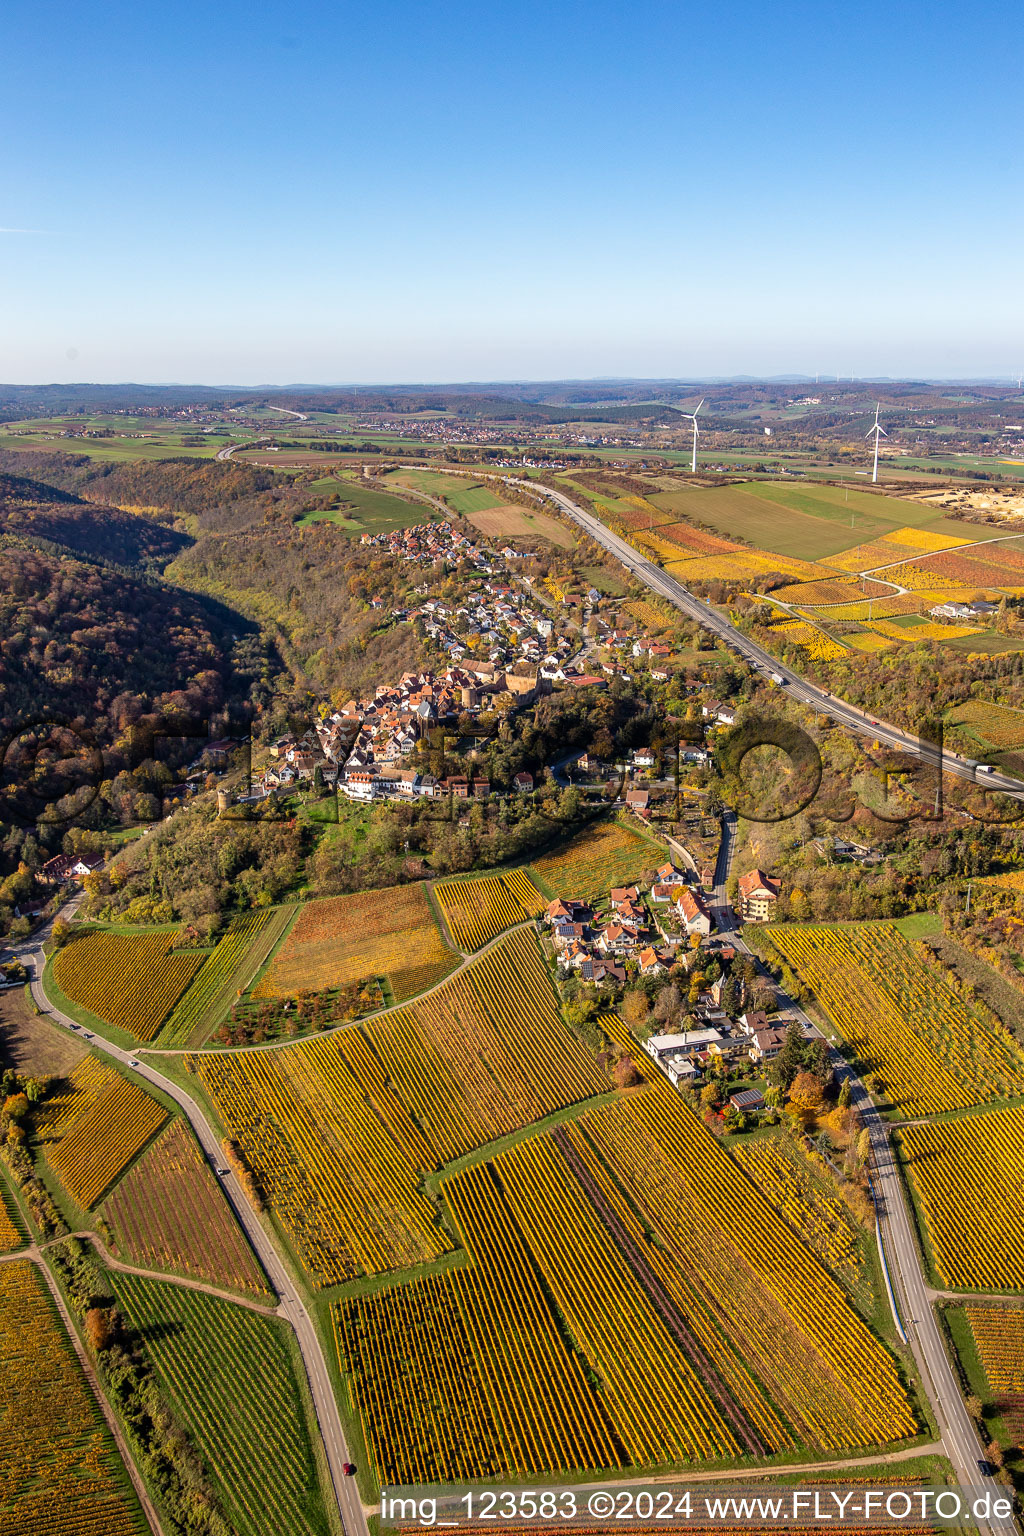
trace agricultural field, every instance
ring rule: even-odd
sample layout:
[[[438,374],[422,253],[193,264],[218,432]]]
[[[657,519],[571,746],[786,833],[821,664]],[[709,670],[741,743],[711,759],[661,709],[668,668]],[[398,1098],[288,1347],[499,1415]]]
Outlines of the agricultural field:
[[[133,1035],[138,1041],[152,1041],[203,963],[206,955],[194,951],[172,952],[182,936],[177,932],[126,934],[101,931],[79,931],[57,953],[53,962],[54,980],[65,996],[103,1021]]]
[[[1009,1108],[928,1124],[901,1127],[898,1133],[901,1154],[915,1189],[931,1248],[935,1270],[946,1287],[962,1290],[1024,1290],[1024,1108]]]
[[[578,833],[562,847],[535,860],[531,867],[542,887],[553,899],[557,896],[594,900],[607,897],[608,889],[630,885],[640,879],[644,871],[657,867],[660,852],[650,841],[616,821],[602,820]]]
[[[788,485],[769,482],[751,482],[738,487],[690,488],[651,495],[650,500],[660,509],[682,515],[727,538],[739,538],[761,551],[806,562],[826,559],[903,524],[937,522],[934,509],[868,493],[815,484]]]
[[[162,1047],[202,1045],[230,1006],[245,991],[288,928],[294,912],[293,906],[255,911],[233,918],[226,932],[209,955],[163,1029],[157,1043]]]
[[[185,1067],[197,1076],[315,1285],[328,1285],[432,1260],[453,1247],[422,1187],[423,1173],[559,1109],[610,1090],[610,1079],[564,1025],[536,940],[523,931],[513,934],[422,1002],[356,1026],[286,1048],[188,1056]]]
[[[892,1360],[855,1313],[842,1290],[803,1246],[669,1085],[655,1075],[648,1089],[587,1113],[568,1131],[624,1223],[628,1224],[629,1208],[601,1168],[602,1160],[664,1243],[663,1283],[677,1305],[686,1308],[691,1323],[760,1441],[783,1448],[791,1440],[783,1419],[802,1443],[824,1449],[893,1440],[913,1432],[913,1416]],[[738,1356],[756,1375],[778,1411],[775,1417],[710,1324],[726,1329]],[[643,1249],[653,1266],[657,1248]]]
[[[384,477],[384,483],[398,488],[410,487],[446,501],[457,515],[468,517],[472,514],[499,506],[499,498],[488,486],[467,476],[446,474],[442,472],[402,468]]]
[[[993,1391],[1000,1394],[1013,1394],[1020,1397],[1024,1407],[1024,1311],[993,1306],[989,1307],[967,1306],[963,1310],[988,1382]]]
[[[986,1435],[1000,1444],[1010,1464],[1011,1473],[1016,1474],[1020,1466],[1020,1449],[1024,1441],[1024,1312],[1012,1304],[946,1305],[944,1315],[947,1328],[960,1360],[969,1388],[983,1403]]]
[[[664,627],[667,621],[665,616],[652,602],[641,599],[628,602],[624,605],[625,609],[639,624],[652,629],[659,629]]]
[[[982,657],[1024,650],[1024,641],[1018,636],[1005,636],[993,631],[982,631],[965,638],[953,639],[946,642],[951,649],[971,655]]]
[[[590,566],[580,568],[579,574],[585,583],[591,586],[604,595],[619,597],[625,596],[626,590],[625,580],[620,578],[612,571],[602,566]]]
[[[255,997],[284,997],[303,990],[342,987],[386,977],[396,1000],[401,1001],[441,981],[459,961],[443,942],[422,883],[312,901],[302,907],[295,922],[254,991]]]
[[[863,584],[853,577],[847,578],[825,578],[800,582],[775,590],[772,594],[773,599],[803,607],[810,606],[842,604],[861,597]]]
[[[657,1079],[648,1086],[500,1153],[490,1165],[470,1167],[444,1178],[441,1189],[463,1244],[467,1262],[440,1275],[337,1302],[331,1308],[338,1351],[353,1406],[360,1414],[375,1476],[385,1483],[528,1475],[589,1467],[640,1466],[807,1449],[833,1451],[901,1439],[917,1429],[894,1362],[852,1310],[843,1293],[669,1086]]]
[[[945,718],[946,730],[955,729],[984,747],[1010,750],[1024,748],[1024,712],[978,699],[970,699],[954,707]]]
[[[284,1323],[227,1301],[171,1284],[111,1271],[108,1278],[121,1309],[141,1338],[163,1389],[206,1466],[234,1536],[327,1536],[330,1531],[303,1398]]]
[[[771,624],[768,631],[771,636],[783,636],[786,641],[799,646],[815,660],[834,660],[843,656],[846,652],[846,647],[833,639],[826,633],[813,624],[794,619],[782,619]]]
[[[0,1265],[0,1507],[3,1531],[22,1536],[144,1536],[149,1530],[111,1436],[37,1267],[28,1260],[13,1260]]]
[[[407,500],[367,486],[356,480],[339,476],[333,486],[339,499],[332,517],[344,531],[353,535],[365,533],[381,534],[435,520],[438,514],[424,502]]]
[[[769,573],[780,573],[794,581],[811,580],[823,574],[819,566],[796,559],[747,550],[739,550],[732,553],[713,555],[701,555],[663,560],[664,568],[682,582],[722,580],[740,583],[754,580]]]
[[[898,644],[914,643],[922,639],[946,641],[959,639],[979,633],[978,627],[936,623],[930,623],[914,615],[908,615],[903,617],[889,620],[875,620],[870,627],[884,638]]]
[[[36,1111],[34,1117],[37,1134],[42,1142],[56,1141],[109,1089],[122,1080],[116,1071],[92,1054],[87,1054],[76,1064],[59,1093],[51,1094]]]
[[[884,635],[873,631],[863,630],[844,634],[844,641],[856,650],[868,654],[873,654],[889,648],[894,643]]]
[[[856,1219],[842,1199],[817,1176],[789,1139],[771,1135],[738,1140],[731,1149],[740,1165],[790,1227],[821,1259],[828,1269],[850,1279],[863,1267]]]
[[[47,1101],[36,1117],[37,1132],[46,1149],[47,1161],[69,1194],[85,1209],[93,1206],[167,1119],[167,1113],[155,1099],[91,1055],[74,1068],[65,1091]]]
[[[0,993],[0,1056],[22,1075],[60,1078],[71,1072],[88,1052],[88,1047],[79,1036],[53,1024],[48,1017],[36,1014],[34,1004],[30,1005],[22,988],[13,988]]]
[[[466,952],[478,949],[506,929],[538,915],[544,910],[544,899],[527,874],[519,869],[496,876],[447,880],[433,885],[432,892],[454,942]]]
[[[22,1219],[17,1209],[12,1193],[4,1180],[0,1176],[0,1253],[9,1253],[23,1246],[26,1240],[22,1225]]]
[[[930,967],[894,925],[875,923],[834,926],[773,926],[767,931],[773,945],[810,988],[890,1107],[905,1117],[933,1114],[1019,1093],[1024,1067],[1024,1055],[1008,1032],[973,1015],[936,968]]]
[[[653,543],[665,558],[679,559],[750,553],[734,542],[722,539],[702,529],[696,528],[687,523],[674,523],[660,527]]]
[[[532,511],[525,506],[493,504],[490,508],[471,511],[468,515],[469,521],[483,533],[498,538],[542,539],[561,548],[572,548],[575,542],[569,527],[548,514]]]
[[[118,1256],[140,1268],[169,1271],[260,1296],[268,1292],[261,1269],[214,1176],[185,1123],[176,1119],[122,1180],[107,1199],[102,1212],[114,1234]]]

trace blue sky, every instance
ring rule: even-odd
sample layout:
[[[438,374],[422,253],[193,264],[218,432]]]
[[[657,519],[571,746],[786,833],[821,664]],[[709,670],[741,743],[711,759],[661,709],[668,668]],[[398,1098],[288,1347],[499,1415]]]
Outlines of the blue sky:
[[[1007,374],[1024,364],[1019,6],[915,0],[874,4],[572,0],[302,5],[64,3],[39,7],[16,0],[7,9],[0,76],[0,380],[135,380],[225,383],[354,382],[804,372],[908,375]]]

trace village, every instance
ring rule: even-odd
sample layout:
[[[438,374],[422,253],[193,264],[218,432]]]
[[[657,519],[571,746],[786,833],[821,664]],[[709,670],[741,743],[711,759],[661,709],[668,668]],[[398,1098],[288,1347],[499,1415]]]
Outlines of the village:
[[[640,668],[654,681],[668,681],[671,647],[625,627],[618,627],[592,612],[601,595],[594,589],[573,595],[551,578],[536,582],[527,573],[509,575],[505,567],[523,559],[516,550],[486,551],[444,520],[361,538],[361,542],[407,562],[432,568],[458,569],[463,599],[456,604],[431,594],[429,583],[415,589],[421,603],[388,616],[393,621],[419,622],[443,662],[437,669],[404,673],[396,683],[379,685],[371,697],[321,706],[315,725],[300,735],[285,735],[271,744],[269,758],[241,799],[253,801],[291,792],[310,780],[351,800],[364,802],[396,797],[487,797],[492,789],[485,775],[436,779],[411,764],[418,747],[440,729],[449,741],[471,737],[482,714],[492,724],[503,715],[528,705],[557,686],[606,688],[614,677],[630,678]],[[728,707],[711,700],[702,710],[709,723],[732,723]],[[683,755],[686,762],[706,767],[712,759],[701,742]],[[521,773],[511,787],[514,793],[534,790],[533,774]],[[637,790],[633,809],[642,810],[645,791]],[[639,758],[631,767],[641,771],[654,764]],[[384,607],[376,597],[370,607]]]
[[[664,863],[646,889],[640,884],[610,889],[606,902],[594,903],[571,897],[556,898],[547,906],[543,919],[563,987],[574,982],[620,993],[627,985],[656,978],[675,979],[688,995],[685,1030],[673,1029],[671,1022],[645,1040],[646,1051],[676,1087],[697,1088],[709,1077],[743,1077],[760,1073],[782,1053],[791,1017],[750,1004],[748,984],[736,965],[746,959],[725,934],[717,935],[705,884],[713,877],[710,871],[680,872],[671,861]],[[737,916],[747,923],[770,923],[779,894],[779,884],[755,868],[740,877]],[[731,1099],[736,1110],[749,1115],[765,1105],[760,1089],[743,1087]]]

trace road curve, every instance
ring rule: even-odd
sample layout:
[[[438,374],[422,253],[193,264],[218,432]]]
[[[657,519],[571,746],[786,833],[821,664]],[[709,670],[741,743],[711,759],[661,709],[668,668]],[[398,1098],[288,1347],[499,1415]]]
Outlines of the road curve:
[[[351,1459],[320,1340],[311,1318],[276,1247],[244,1193],[232,1170],[218,1180],[280,1300],[278,1312],[293,1328],[305,1369],[345,1536],[368,1536],[369,1528],[354,1478],[345,1476],[343,1465]],[[181,1087],[155,1070],[147,1061],[131,1068],[135,1055],[94,1034],[90,1044],[173,1099],[184,1112],[206,1156],[215,1167],[225,1166],[218,1139],[197,1102]],[[75,1022],[52,1003],[43,989],[44,942],[52,930],[52,919],[15,950],[19,958],[30,967],[32,995],[38,1007],[56,1023],[71,1030]],[[78,894],[57,914],[69,919],[82,898]]]

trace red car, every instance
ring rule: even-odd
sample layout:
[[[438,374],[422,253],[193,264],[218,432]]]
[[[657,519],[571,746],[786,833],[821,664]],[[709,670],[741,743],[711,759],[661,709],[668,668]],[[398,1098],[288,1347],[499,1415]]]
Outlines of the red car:
[[[343,1465],[343,1472],[345,1476],[352,1476],[355,1474],[356,1470],[355,1464],[350,1462],[345,1462]]]

